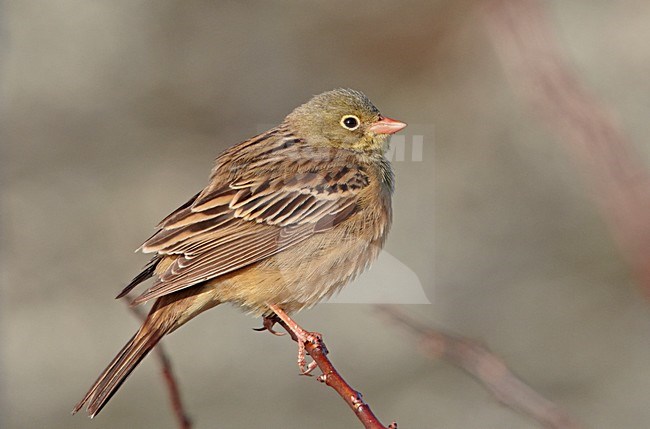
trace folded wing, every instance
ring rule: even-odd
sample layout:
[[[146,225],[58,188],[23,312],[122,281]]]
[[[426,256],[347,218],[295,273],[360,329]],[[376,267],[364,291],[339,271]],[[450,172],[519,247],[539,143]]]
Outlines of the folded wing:
[[[142,245],[144,253],[156,253],[159,258],[172,258],[173,262],[156,278],[152,286],[134,300],[136,304],[180,290],[231,272],[260,261],[299,243],[318,233],[332,228],[355,213],[358,208],[359,192],[370,183],[368,177],[362,169],[349,162],[332,162],[328,171],[323,173],[306,171],[289,174],[285,171],[276,175],[267,173],[256,177],[239,177],[223,185],[218,185],[218,177],[213,176],[211,184],[205,189],[162,221],[157,232]]]

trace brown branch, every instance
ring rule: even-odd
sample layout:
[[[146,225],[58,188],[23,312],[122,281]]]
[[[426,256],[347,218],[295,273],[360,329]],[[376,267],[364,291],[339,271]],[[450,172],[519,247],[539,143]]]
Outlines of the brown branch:
[[[547,12],[548,2],[537,0],[494,0],[480,5],[483,18],[494,46],[510,81],[528,103],[548,124],[551,131],[558,132],[579,163],[584,166],[588,182],[618,244],[637,276],[643,291],[650,297],[650,176],[630,142],[610,113],[581,83],[577,75],[568,64],[554,34]]]
[[[373,413],[368,404],[363,401],[362,394],[354,389],[347,383],[336,369],[327,356],[328,352],[326,347],[319,334],[308,332],[303,329],[285,314],[274,309],[280,318],[277,322],[282,325],[294,341],[298,342],[302,341],[307,352],[311,357],[322,373],[317,379],[335,390],[352,410],[366,429],[397,429],[397,423],[393,422],[387,427],[383,425]],[[315,338],[315,341],[303,341],[299,338],[304,338],[305,333]]]
[[[191,420],[185,410],[182,402],[177,380],[173,372],[171,362],[163,347],[162,343],[158,343],[155,348],[155,352],[158,358],[160,363],[164,381],[167,388],[172,410],[178,422],[179,429],[191,429],[192,425]],[[129,307],[136,316],[143,321],[146,319],[146,316],[139,307],[129,305]],[[131,302],[128,296],[126,302]]]
[[[427,355],[435,359],[442,358],[467,372],[481,383],[496,397],[498,401],[511,408],[528,415],[548,428],[559,429],[579,429],[583,426],[573,419],[557,405],[543,397],[526,384],[507,368],[504,361],[478,342],[432,329],[419,323],[393,306],[385,305],[376,305],[378,309],[392,320],[397,322],[417,337],[420,346]]]

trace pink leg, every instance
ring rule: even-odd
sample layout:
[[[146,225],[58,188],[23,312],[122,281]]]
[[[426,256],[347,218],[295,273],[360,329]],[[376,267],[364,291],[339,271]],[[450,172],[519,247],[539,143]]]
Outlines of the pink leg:
[[[298,365],[302,374],[305,375],[309,375],[317,366],[315,362],[311,362],[307,366],[305,357],[306,355],[305,343],[311,343],[323,347],[322,342],[322,336],[318,333],[306,331],[301,327],[287,314],[278,306],[273,304],[268,304],[269,307],[281,321],[280,323],[290,332],[298,344]]]

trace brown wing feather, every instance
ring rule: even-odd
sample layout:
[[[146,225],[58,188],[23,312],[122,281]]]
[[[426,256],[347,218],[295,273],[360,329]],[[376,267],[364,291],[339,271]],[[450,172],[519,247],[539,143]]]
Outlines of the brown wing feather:
[[[265,226],[263,233],[251,234],[233,240],[218,251],[204,253],[197,257],[182,256],[176,259],[166,271],[156,279],[151,287],[132,302],[136,304],[183,289],[202,282],[236,270],[266,258],[282,251],[304,240],[313,234],[313,225],[304,225],[287,232],[290,228],[276,228]]]
[[[228,273],[262,260],[301,242],[316,233],[332,228],[353,214],[357,208],[359,191],[369,184],[368,176],[348,156],[331,159],[329,172],[322,174],[308,170],[304,160],[297,156],[290,158],[297,145],[293,139],[289,146],[283,138],[274,143],[267,140],[265,154],[285,159],[285,168],[281,171],[267,171],[256,176],[243,174],[246,170],[227,157],[228,151],[218,159],[209,186],[162,221],[157,232],[144,243],[141,249],[146,253],[155,252],[161,257],[177,257],[158,277],[152,286],[134,300],[136,304],[171,293]],[[245,164],[259,159],[238,159]],[[286,159],[295,160],[287,164]]]

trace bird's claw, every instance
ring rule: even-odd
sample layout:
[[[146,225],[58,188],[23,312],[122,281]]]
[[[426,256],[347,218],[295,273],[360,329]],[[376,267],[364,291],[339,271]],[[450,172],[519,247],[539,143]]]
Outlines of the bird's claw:
[[[297,362],[302,375],[309,375],[317,367],[317,363],[313,361],[308,364],[306,363],[307,347],[308,343],[321,350],[323,354],[327,354],[327,350],[322,340],[322,335],[319,333],[307,331],[301,327],[292,319],[288,315],[282,308],[275,304],[267,303],[269,309],[273,311],[274,315],[264,318],[264,327],[270,330],[267,324],[267,320],[271,328],[275,322],[279,322],[289,332],[291,336],[298,344],[298,357]]]
[[[306,349],[306,344],[310,343],[317,347],[319,347],[326,351],[322,342],[322,338],[321,334],[302,330],[303,331],[297,332],[298,352],[298,365],[300,369],[301,375],[305,375],[309,376],[313,370],[317,367],[317,363],[313,361],[308,364],[306,362],[306,356],[308,353]]]
[[[253,330],[260,332],[265,331],[265,330],[272,334],[278,336],[282,336],[286,333],[274,331],[273,327],[279,320],[275,314],[271,316],[263,316],[263,326],[259,328],[253,328]]]

